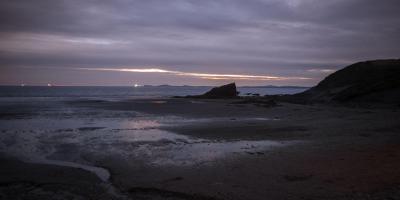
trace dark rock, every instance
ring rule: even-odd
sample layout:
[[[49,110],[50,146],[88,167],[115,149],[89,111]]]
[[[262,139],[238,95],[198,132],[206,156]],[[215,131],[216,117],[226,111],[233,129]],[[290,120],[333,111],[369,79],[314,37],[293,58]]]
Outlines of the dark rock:
[[[215,87],[213,88],[209,91],[202,95],[201,96],[208,98],[234,98],[238,97],[239,92],[237,91],[235,83],[232,83],[218,87]]]
[[[327,102],[334,102],[338,103],[349,102],[368,102],[391,103],[400,103],[400,59],[393,59],[391,60],[380,60],[361,62],[353,64],[338,71],[330,75],[320,82],[317,86],[313,87],[306,91],[295,95],[285,95],[277,97],[280,100],[285,100],[293,102],[304,103]]]
[[[209,91],[202,95],[186,96],[186,98],[195,98],[214,99],[221,99],[238,98],[238,95],[239,93],[236,88],[236,84],[235,83],[232,83],[218,87],[215,87],[213,88]]]

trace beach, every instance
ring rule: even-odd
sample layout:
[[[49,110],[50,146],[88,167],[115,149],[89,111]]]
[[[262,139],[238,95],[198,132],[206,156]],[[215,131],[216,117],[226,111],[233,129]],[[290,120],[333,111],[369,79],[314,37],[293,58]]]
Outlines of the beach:
[[[109,1],[87,0],[72,1],[64,0],[2,0],[0,7],[0,200],[400,200],[400,0],[338,0],[328,1],[306,0],[189,0],[123,0]]]
[[[266,107],[251,104],[238,104],[236,100],[214,100],[163,98],[122,99],[70,98],[33,98],[28,101],[2,100],[1,106],[1,179],[0,197],[7,199],[13,198],[30,199],[125,199],[368,199],[399,198],[398,186],[400,178],[399,118],[400,114],[398,107],[373,108],[326,105],[303,105],[278,102],[278,106]]]

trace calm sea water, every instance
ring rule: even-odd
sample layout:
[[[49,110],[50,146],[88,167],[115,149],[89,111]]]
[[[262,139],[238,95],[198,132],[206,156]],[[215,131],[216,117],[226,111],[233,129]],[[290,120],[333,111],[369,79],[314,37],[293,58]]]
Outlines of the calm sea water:
[[[51,87],[43,86],[27,86],[23,87],[19,86],[0,86],[0,97],[113,97],[117,98],[121,97],[168,97],[173,96],[196,95],[201,94],[211,89],[211,87],[203,86],[154,86],[132,87],[108,87],[98,86],[94,87],[84,86],[55,86]],[[239,87],[238,89],[241,95],[245,95],[247,93],[257,93],[262,95],[271,94],[269,95],[280,94],[292,94],[302,92],[308,88],[290,87]]]

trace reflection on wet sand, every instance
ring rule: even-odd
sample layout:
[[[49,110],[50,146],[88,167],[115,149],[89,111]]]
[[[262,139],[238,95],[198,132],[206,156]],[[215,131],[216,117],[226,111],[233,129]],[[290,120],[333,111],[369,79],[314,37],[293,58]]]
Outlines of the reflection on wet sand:
[[[83,120],[39,118],[8,121],[7,126],[3,126],[0,149],[3,152],[29,162],[51,164],[79,168],[93,172],[103,181],[108,180],[109,174],[106,170],[90,164],[98,158],[116,155],[127,160],[135,160],[140,159],[150,165],[171,165],[182,166],[208,163],[209,165],[215,160],[240,154],[261,154],[268,149],[289,144],[275,141],[237,141],[209,140],[191,136],[182,135],[159,129],[164,126],[179,126],[179,124],[204,123],[211,121],[231,121],[231,118],[197,119],[185,119],[175,116],[167,117],[140,117],[129,120],[123,119],[103,119],[95,121],[89,120]],[[244,118],[239,120],[249,121],[258,120],[270,120],[266,118]],[[24,126],[24,124],[34,124],[34,126]]]

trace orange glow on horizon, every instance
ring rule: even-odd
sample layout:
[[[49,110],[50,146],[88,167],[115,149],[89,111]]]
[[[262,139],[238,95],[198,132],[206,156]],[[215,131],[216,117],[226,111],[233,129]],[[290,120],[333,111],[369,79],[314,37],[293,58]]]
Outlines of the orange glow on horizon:
[[[78,68],[79,70],[102,71],[128,72],[139,73],[163,73],[180,76],[186,76],[199,78],[203,79],[214,80],[242,80],[259,81],[276,80],[274,81],[287,80],[307,80],[312,78],[300,77],[289,77],[275,76],[259,75],[237,74],[222,74],[202,73],[186,72],[167,70],[156,68],[142,68],[144,69],[136,68]]]

